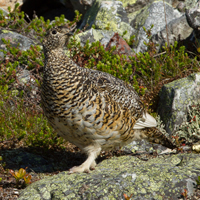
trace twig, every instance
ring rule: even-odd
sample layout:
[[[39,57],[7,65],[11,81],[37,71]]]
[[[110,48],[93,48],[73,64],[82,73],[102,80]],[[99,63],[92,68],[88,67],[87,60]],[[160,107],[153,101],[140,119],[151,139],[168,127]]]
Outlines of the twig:
[[[154,58],[167,53],[166,52],[166,51],[159,53],[153,56]]]
[[[169,48],[169,42],[168,29],[167,24],[166,13],[165,4],[164,0],[163,1],[164,10],[165,16],[166,27],[167,41],[167,45]]]

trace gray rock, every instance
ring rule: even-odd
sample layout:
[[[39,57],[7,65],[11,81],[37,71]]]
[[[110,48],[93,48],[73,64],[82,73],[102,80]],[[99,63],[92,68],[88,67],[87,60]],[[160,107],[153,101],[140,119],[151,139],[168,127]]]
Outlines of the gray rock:
[[[20,86],[29,85],[29,87],[26,87],[26,93],[29,95],[33,94],[32,95],[34,96],[39,89],[37,84],[36,83],[35,78],[32,73],[28,70],[21,68],[23,67],[18,67],[16,76],[16,80],[14,85],[20,87],[18,86],[22,85]]]
[[[133,2],[132,1],[133,5],[130,1],[127,1],[127,6],[124,2],[123,5],[124,7],[125,5],[125,8],[128,14],[129,19],[133,20],[135,18],[135,14],[139,14],[137,13],[140,12],[142,8],[146,7],[150,7],[148,6],[150,5],[154,2],[156,1],[154,0],[147,0],[149,1],[143,0],[137,0]],[[177,5],[178,5],[179,1],[175,0],[165,0],[163,1],[174,7]]]
[[[200,23],[200,18],[199,5],[195,5],[197,6],[189,11],[192,11],[188,14],[190,19],[188,21],[185,15],[184,15],[179,18],[172,21],[162,30],[156,34],[152,37],[152,41],[156,44],[157,44],[157,50],[159,51],[165,44],[166,43],[170,45],[174,45],[174,42],[177,41],[179,42],[179,45],[184,45],[189,52],[193,52],[196,53],[199,46],[199,42],[196,42],[197,40],[200,41],[200,33],[199,29]]]
[[[146,34],[142,27],[145,27],[147,31],[151,27],[152,23],[154,26],[151,32],[153,37],[155,34],[154,40],[158,45],[158,49],[164,45],[167,40],[173,45],[175,40],[185,40],[190,34],[192,30],[188,25],[185,17],[181,17],[184,13],[177,11],[181,5],[183,12],[185,8],[190,8],[196,5],[198,0],[193,1],[189,0],[183,1],[185,2],[174,0],[166,0],[164,4],[162,0],[156,1],[152,0],[147,2],[142,0],[132,1],[108,1],[98,0],[94,2],[87,2],[88,5],[92,6],[85,14],[80,28],[82,28],[88,23],[90,29],[92,25],[95,25],[95,29],[103,30],[110,30],[122,34],[126,29],[127,33],[124,38],[129,39],[131,35],[136,35],[135,41],[132,47],[136,53],[141,52],[145,52],[147,48],[144,43],[148,41]],[[166,26],[168,29],[168,39],[165,38],[167,37],[166,30]],[[74,4],[78,2],[80,5],[80,1],[76,0]]]
[[[166,150],[168,148],[163,146],[162,145],[149,143],[149,142],[145,140],[141,140],[139,141],[134,141],[127,145],[123,147],[122,146],[122,150],[123,150],[127,153],[137,153],[135,154],[145,153],[150,154],[156,151],[159,154]]]
[[[31,74],[29,70],[22,70],[16,74],[16,78],[19,83],[22,84],[27,84],[29,82],[33,83],[36,81],[33,79],[31,79]]]
[[[96,42],[96,41],[100,41],[102,45],[105,45],[106,46],[112,37],[113,37],[114,33],[113,31],[105,30],[99,30],[91,28],[92,29],[90,29],[75,36],[78,43],[79,41],[83,47],[85,45],[87,40],[89,40],[89,43]]]
[[[156,47],[159,52],[166,43],[169,45],[174,45],[174,42],[177,41],[184,41],[187,37],[189,41],[191,39],[189,38],[193,30],[188,24],[186,19],[185,15],[184,15],[179,18],[174,20],[167,25],[167,30],[166,27],[157,33],[152,37],[152,41],[157,45]]]
[[[191,105],[198,104],[200,100],[200,73],[195,73],[197,74],[191,74],[190,76],[174,81],[163,86],[159,94],[159,99],[160,97],[158,108],[158,113],[165,126],[166,131],[170,134],[178,129],[183,122],[187,121],[187,115],[188,111],[187,107]]]
[[[30,46],[35,44],[31,39],[27,37],[12,31],[7,30],[2,28],[1,30],[0,28],[0,49],[6,50],[6,45],[2,42],[2,38],[4,38],[6,40],[10,40],[10,44],[15,47],[17,47],[21,50],[25,51],[30,48]],[[0,51],[0,56],[3,57],[3,53],[1,52]],[[19,43],[19,47],[18,45]]]
[[[199,52],[200,43],[200,8],[200,2],[192,9],[190,9],[190,13],[187,9],[186,12],[186,18],[189,25],[193,30],[193,31],[190,38],[189,39],[189,43],[185,45],[189,50],[190,51],[195,52],[195,53]],[[194,49],[191,48],[192,46]],[[191,49],[189,49],[190,46]]]
[[[19,65],[16,69],[16,79],[12,87],[12,92],[13,96],[18,96],[22,97],[22,95],[25,100],[26,98],[26,105],[28,101],[30,106],[32,102],[37,108],[35,109],[41,110],[41,107],[39,106],[40,102],[40,88],[36,80],[37,79],[34,73],[30,71],[25,69],[27,67],[25,66],[21,66]]]
[[[189,178],[185,180],[187,181],[187,182],[186,186],[187,184],[188,194],[190,196],[194,193],[196,184],[196,181],[195,181],[190,178]]]
[[[148,7],[144,7],[131,23],[131,26],[137,31],[134,33],[136,36],[136,40],[133,46],[133,50],[134,49],[136,53],[141,52],[143,52],[147,50],[147,48],[144,43],[149,41],[143,28],[144,26],[148,31],[153,23],[154,26],[151,31],[152,35],[156,34],[158,32],[164,28],[169,22],[181,16],[181,13],[173,8],[172,6],[166,3],[163,3],[163,1],[158,1],[153,3],[149,6]]]
[[[73,174],[69,175],[65,172],[49,177],[47,177],[39,181],[33,183],[22,191],[18,200],[37,200],[64,199],[88,199],[86,200],[95,199],[123,199],[123,194],[125,193],[129,196],[133,194],[132,198],[135,200],[140,200],[142,199],[149,200],[153,197],[155,200],[160,199],[168,199],[175,200],[179,198],[184,190],[186,188],[188,192],[188,196],[192,195],[196,185],[195,181],[199,174],[200,157],[196,154],[180,154],[178,155],[161,157],[150,159],[146,162],[135,157],[129,156],[114,157],[103,161],[96,167],[96,170],[88,174]]]
[[[95,25],[96,30],[97,29],[115,31],[113,32],[117,32],[122,35],[124,31],[127,31],[127,34],[125,36],[128,40],[132,34],[133,36],[133,33],[134,29],[130,26],[128,17],[126,12],[121,1],[100,1],[100,0],[95,2],[92,6],[86,13],[84,17],[81,26],[82,29],[86,24],[89,24],[89,29],[93,25]]]

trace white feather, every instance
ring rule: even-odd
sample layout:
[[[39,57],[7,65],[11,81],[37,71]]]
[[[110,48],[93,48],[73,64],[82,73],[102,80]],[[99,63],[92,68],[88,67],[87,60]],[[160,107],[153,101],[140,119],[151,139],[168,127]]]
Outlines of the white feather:
[[[142,115],[144,116],[143,117],[138,119],[135,124],[133,128],[134,129],[142,129],[146,128],[155,127],[157,126],[157,123],[154,117],[153,117],[147,113],[146,113]]]

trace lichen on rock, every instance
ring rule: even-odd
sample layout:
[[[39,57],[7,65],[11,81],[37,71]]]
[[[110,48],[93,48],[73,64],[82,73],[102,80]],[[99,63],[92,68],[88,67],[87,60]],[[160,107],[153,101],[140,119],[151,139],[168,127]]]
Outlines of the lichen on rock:
[[[188,181],[192,182],[194,187],[196,185],[195,180],[199,174],[200,157],[196,154],[179,154],[181,155],[167,156],[162,156],[155,158],[149,159],[148,162],[141,160],[135,157],[129,156],[114,157],[103,161],[99,163],[95,170],[88,174],[76,174],[68,175],[68,172],[61,172],[60,174],[45,178],[32,184],[25,189],[24,189],[19,198],[19,200],[46,199],[102,199],[122,199],[125,192],[128,195],[133,194],[133,198],[137,200],[142,199],[151,199],[152,195],[156,199],[163,199],[178,198],[185,187],[192,195],[193,189]]]

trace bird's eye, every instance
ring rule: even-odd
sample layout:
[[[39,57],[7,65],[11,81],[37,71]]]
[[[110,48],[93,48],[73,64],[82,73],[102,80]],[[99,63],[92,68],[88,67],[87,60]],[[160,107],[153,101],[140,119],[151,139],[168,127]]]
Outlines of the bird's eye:
[[[53,29],[52,34],[56,34],[57,32],[58,31],[54,30]]]

